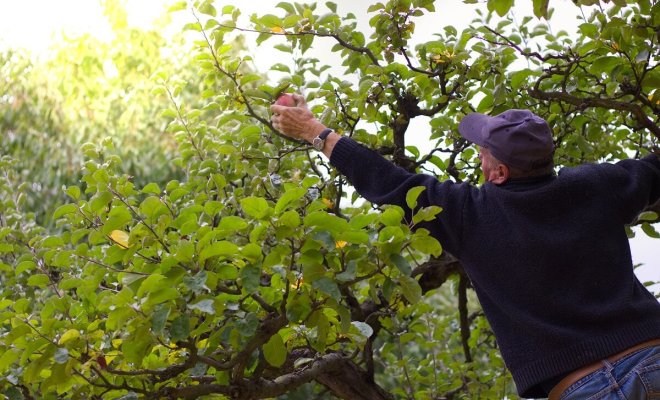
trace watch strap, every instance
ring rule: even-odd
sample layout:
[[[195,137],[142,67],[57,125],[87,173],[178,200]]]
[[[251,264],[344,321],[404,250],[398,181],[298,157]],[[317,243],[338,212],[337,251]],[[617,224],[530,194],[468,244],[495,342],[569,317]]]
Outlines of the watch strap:
[[[329,135],[329,134],[333,132],[333,130],[329,128],[327,128],[323,130],[318,136],[321,140],[326,140],[326,139]]]
[[[324,147],[326,138],[327,138],[329,134],[333,132],[333,130],[329,128],[326,128],[316,137],[313,140],[312,144],[315,149],[319,151],[322,151]]]

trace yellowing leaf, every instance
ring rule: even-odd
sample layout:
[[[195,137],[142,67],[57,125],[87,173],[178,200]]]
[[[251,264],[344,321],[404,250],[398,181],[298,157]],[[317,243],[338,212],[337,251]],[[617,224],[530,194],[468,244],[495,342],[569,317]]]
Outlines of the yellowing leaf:
[[[128,233],[121,230],[113,230],[110,235],[110,238],[116,243],[121,246],[125,248],[129,248],[129,235]]]
[[[285,31],[282,27],[278,26],[273,26],[275,27],[271,28],[271,32],[274,33],[281,34],[285,33]]]
[[[431,59],[434,63],[439,64],[445,63],[445,60],[441,57],[443,56],[437,55],[433,55],[431,58]]]
[[[303,277],[299,277],[296,281],[295,283],[291,283],[290,286],[292,289],[296,289],[300,288],[300,287],[304,282],[304,281]]]
[[[69,329],[62,335],[59,341],[60,346],[61,345],[73,340],[74,340],[80,337],[80,333],[78,330],[74,329]]]
[[[330,200],[326,198],[323,198],[322,201],[326,206],[326,207],[331,209],[334,208],[334,203]]]
[[[335,242],[336,248],[338,248],[340,249],[345,247],[347,243],[346,241],[340,240]]]

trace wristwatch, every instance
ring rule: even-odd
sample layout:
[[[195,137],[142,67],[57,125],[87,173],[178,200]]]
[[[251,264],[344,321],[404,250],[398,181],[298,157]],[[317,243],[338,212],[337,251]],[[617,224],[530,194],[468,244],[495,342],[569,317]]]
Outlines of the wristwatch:
[[[319,135],[313,139],[312,144],[312,145],[316,150],[321,151],[323,150],[325,144],[326,138],[327,138],[329,134],[333,132],[333,130],[329,128],[325,128]]]

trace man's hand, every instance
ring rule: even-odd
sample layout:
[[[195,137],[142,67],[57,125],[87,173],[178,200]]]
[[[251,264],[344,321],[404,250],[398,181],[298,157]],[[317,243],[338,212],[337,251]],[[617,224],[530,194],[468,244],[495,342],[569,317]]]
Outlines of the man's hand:
[[[291,107],[272,104],[270,108],[273,114],[271,120],[274,128],[288,136],[297,139],[302,139],[311,143],[315,137],[319,135],[326,127],[322,123],[318,121],[307,107],[304,97],[298,94],[294,94],[293,98],[295,102],[295,106]]]

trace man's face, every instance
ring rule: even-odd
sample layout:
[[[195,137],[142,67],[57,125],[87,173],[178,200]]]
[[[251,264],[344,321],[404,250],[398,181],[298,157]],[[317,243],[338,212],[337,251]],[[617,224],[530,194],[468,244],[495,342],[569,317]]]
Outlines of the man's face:
[[[496,180],[500,175],[498,168],[500,164],[492,155],[488,149],[483,147],[479,147],[479,156],[478,156],[481,161],[481,167],[484,177],[485,181],[491,182]]]

